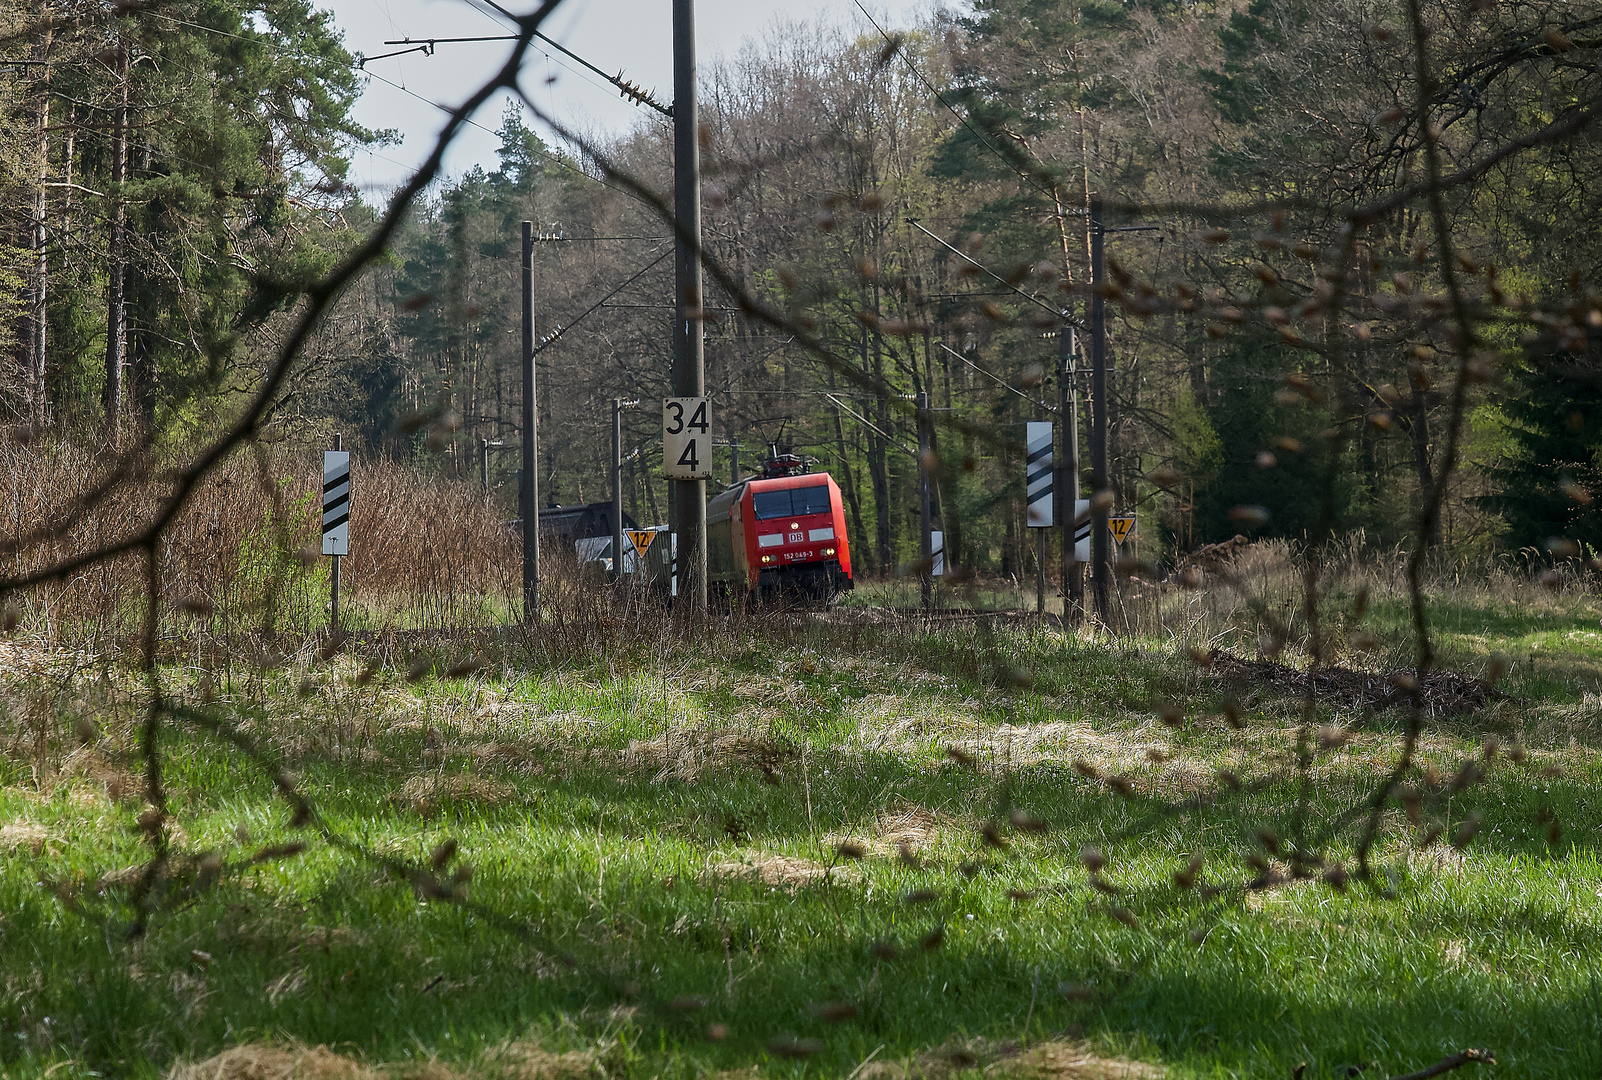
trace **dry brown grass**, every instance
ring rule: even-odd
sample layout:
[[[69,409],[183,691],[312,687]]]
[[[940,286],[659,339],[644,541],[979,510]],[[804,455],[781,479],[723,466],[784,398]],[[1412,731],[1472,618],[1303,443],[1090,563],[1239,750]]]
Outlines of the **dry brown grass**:
[[[335,1053],[324,1046],[306,1047],[252,1043],[231,1048],[201,1062],[180,1065],[168,1073],[168,1080],[375,1080],[380,1074],[356,1061]]]
[[[43,848],[50,835],[49,830],[36,823],[25,821],[15,821],[0,826],[0,852],[7,853],[24,848],[38,854]]]
[[[517,790],[502,782],[472,774],[440,775],[431,773],[412,777],[388,798],[391,804],[421,814],[431,814],[449,805],[468,806],[484,809],[492,808],[518,800],[521,796]]]
[[[1068,1041],[1050,1041],[1027,1047],[1012,1041],[996,1042],[980,1038],[949,1041],[942,1046],[921,1052],[904,1061],[870,1061],[854,1072],[855,1080],[941,1080],[971,1071],[1012,1080],[1160,1080],[1168,1074],[1162,1067],[1102,1054],[1087,1044]]]
[[[308,630],[326,626],[328,560],[320,554],[321,448],[280,446],[236,453],[201,480],[189,505],[166,532],[159,547],[164,604],[190,609],[172,616],[178,634],[201,633],[233,638],[269,623],[279,629]],[[341,568],[347,606],[369,608],[374,618],[411,624],[450,625],[485,620],[490,605],[503,605],[521,580],[517,540],[469,485],[430,480],[417,471],[384,459],[354,459],[351,553]],[[168,490],[161,460],[136,461],[131,478],[94,503],[89,494],[117,463],[74,442],[0,443],[0,526],[11,551],[0,556],[0,573],[25,574],[137,533],[151,519]],[[61,641],[103,640],[128,634],[144,604],[143,555],[123,555],[17,597],[26,627]],[[30,533],[43,529],[54,534],[29,542]]]
[[[1007,1063],[1001,1071],[1004,1075],[1022,1080],[1159,1080],[1167,1074],[1161,1067],[1120,1058],[1102,1056],[1083,1044],[1053,1041],[1041,1044],[1026,1051],[1017,1058]]]
[[[601,1072],[601,1055],[596,1052],[575,1050],[562,1053],[554,1053],[534,1043],[523,1041],[507,1043],[488,1052],[483,1057],[483,1070],[506,1080],[574,1080],[597,1075]]]
[[[953,818],[916,803],[903,800],[881,812],[875,822],[874,830],[876,837],[892,844],[908,843],[915,846],[929,844],[935,840],[942,828],[948,828],[957,823]]]
[[[178,1065],[168,1073],[167,1080],[454,1080],[487,1076],[503,1080],[579,1080],[601,1074],[601,1054],[583,1049],[558,1054],[531,1042],[515,1041],[487,1050],[472,1066],[462,1069],[437,1061],[407,1062],[370,1066],[321,1046],[309,1048],[291,1044],[252,1043],[233,1047],[203,1061]]]
[[[743,861],[724,861],[710,866],[704,876],[714,879],[721,878],[747,879],[775,888],[792,890],[823,881],[826,877],[846,881],[854,881],[860,876],[848,867],[837,866],[831,867],[813,860],[777,854],[753,854]]]
[[[694,781],[706,773],[734,768],[749,768],[758,770],[777,783],[782,771],[799,757],[798,750],[792,745],[759,733],[694,727],[671,730],[658,737],[632,740],[622,754],[623,765],[631,770],[651,772],[655,782]]]

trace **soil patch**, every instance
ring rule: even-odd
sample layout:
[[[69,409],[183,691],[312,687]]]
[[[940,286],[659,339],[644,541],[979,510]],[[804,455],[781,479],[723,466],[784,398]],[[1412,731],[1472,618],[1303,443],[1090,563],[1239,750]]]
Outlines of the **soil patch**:
[[[1506,696],[1478,678],[1447,670],[1431,671],[1418,678],[1405,669],[1393,672],[1364,672],[1336,666],[1309,673],[1274,661],[1243,659],[1223,650],[1212,651],[1210,670],[1215,679],[1230,687],[1261,688],[1283,695],[1304,696],[1310,692],[1318,699],[1329,704],[1374,712],[1411,707],[1414,692],[1406,687],[1416,680],[1418,699],[1426,715],[1449,716],[1473,713]]]

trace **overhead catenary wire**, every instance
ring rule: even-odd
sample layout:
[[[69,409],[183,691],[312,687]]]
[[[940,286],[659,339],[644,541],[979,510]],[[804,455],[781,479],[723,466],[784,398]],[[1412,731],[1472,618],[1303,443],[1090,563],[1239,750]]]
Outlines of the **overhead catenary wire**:
[[[234,33],[150,10],[147,13],[170,22],[224,37],[256,44],[279,54],[302,60],[314,59],[283,47],[263,36],[250,36]],[[363,57],[358,60],[357,66],[364,74],[406,94],[449,115],[455,110],[424,96],[403,85],[365,68],[364,62],[382,57]],[[560,157],[546,154],[540,157],[579,176],[623,194],[631,194],[624,189],[592,175]],[[467,117],[465,124],[492,135],[499,133]],[[394,160],[364,147],[360,147],[366,152],[398,165]],[[515,35],[470,39],[479,40],[515,39]],[[516,23],[516,17],[497,5],[492,5],[512,20]],[[543,40],[550,40],[536,32],[535,36]]]
[[[547,348],[554,344],[569,330],[595,311],[604,306],[607,301],[637,281],[672,253],[673,249],[669,248],[643,267],[631,277],[616,287],[569,322],[565,324],[558,324],[557,329],[545,338],[541,344],[531,354],[536,357]]]
[[[1026,394],[995,374],[975,363],[962,353],[952,349],[940,340],[933,343],[951,355],[956,357],[974,370],[993,380],[1012,393],[1048,412],[1058,412],[1057,406],[1049,405]]]
[[[1036,297],[1020,289],[972,257],[921,225],[917,218],[906,218],[907,223],[920,231],[979,270],[1003,285],[1013,293],[1077,327],[1082,327],[1081,323],[1066,311],[1052,307]]]
[[[671,119],[673,109],[656,101],[650,93],[631,81],[623,78],[621,71],[614,75],[609,73],[542,33],[535,31],[533,36],[579,64],[584,68],[605,80],[625,98],[649,107]],[[418,52],[431,57],[440,43],[465,43],[508,40],[517,40],[517,35],[482,35],[476,36],[414,38],[408,36],[398,39],[385,40],[382,44],[408,46],[394,52],[363,58],[360,63]],[[558,60],[558,64],[568,70],[574,70]],[[583,72],[574,72],[582,77]]]
[[[639,199],[633,193],[600,177],[594,176],[559,156],[548,154],[541,154],[543,159],[585,179],[632,198]],[[365,71],[364,73],[445,113],[451,114],[453,110],[375,72]],[[465,119],[463,123],[492,135],[499,135],[499,133],[470,119]]]
[[[918,452],[907,446],[894,436],[884,431],[865,416],[850,407],[833,392],[823,392],[823,396],[827,398],[841,410],[846,413],[902,451],[914,457],[918,457]]]
[[[671,120],[673,114],[671,105],[663,105],[655,101],[649,93],[630,81],[623,79],[621,71],[615,76],[606,72],[542,33],[535,31],[533,36],[551,45],[569,57],[608,81],[626,98],[654,109]],[[481,4],[491,8],[515,26],[520,25],[517,16],[495,0],[469,0],[469,5],[482,12]]]
[[[303,61],[310,61],[314,58],[279,45],[264,36],[250,36],[239,34],[179,18],[154,10],[147,9],[144,13],[164,20],[172,24],[184,26],[218,36],[255,44],[280,55]],[[452,112],[450,108],[426,98],[404,86],[363,67],[366,61],[382,57],[363,57],[358,60],[357,66],[363,73],[407,94],[448,114]],[[358,146],[357,149],[403,168],[411,168],[403,163],[364,146]],[[546,156],[552,161],[598,183],[604,182],[574,167],[558,158]],[[497,133],[467,118],[464,123],[490,134]]]

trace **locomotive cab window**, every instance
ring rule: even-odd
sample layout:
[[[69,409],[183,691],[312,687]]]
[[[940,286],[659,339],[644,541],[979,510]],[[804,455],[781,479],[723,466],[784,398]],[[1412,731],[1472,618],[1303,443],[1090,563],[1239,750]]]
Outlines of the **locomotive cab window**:
[[[754,492],[753,505],[755,517],[760,520],[826,513],[830,512],[831,506],[828,485],[823,484],[797,488]]]

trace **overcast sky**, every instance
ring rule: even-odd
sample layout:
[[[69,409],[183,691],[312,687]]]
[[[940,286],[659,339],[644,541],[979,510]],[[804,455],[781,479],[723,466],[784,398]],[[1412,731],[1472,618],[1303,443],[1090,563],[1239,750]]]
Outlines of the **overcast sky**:
[[[368,85],[355,113],[358,121],[373,128],[395,128],[405,139],[399,144],[355,155],[351,179],[375,203],[427,155],[446,115],[428,101],[454,107],[504,62],[511,42],[441,43],[431,57],[417,52],[367,63]],[[666,104],[672,99],[670,0],[567,0],[547,22],[543,32],[603,70],[622,73]],[[493,35],[511,32],[506,21],[475,0],[321,0],[334,13],[350,51],[372,57],[404,47],[384,44],[387,39]],[[580,132],[624,131],[638,118],[640,108],[622,100],[613,87],[537,40],[525,70],[524,84],[541,106]],[[704,64],[737,52],[744,39],[761,39],[780,19],[809,21],[821,17],[866,33],[872,30],[853,0],[698,0],[696,17],[698,58]],[[474,119],[483,128],[468,128],[456,141],[446,161],[447,174],[459,175],[477,164],[496,168],[494,131],[505,106],[505,98],[488,103]],[[908,23],[931,6],[929,0],[863,0],[887,29]],[[498,0],[507,9],[520,12],[530,1]]]

